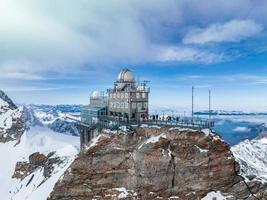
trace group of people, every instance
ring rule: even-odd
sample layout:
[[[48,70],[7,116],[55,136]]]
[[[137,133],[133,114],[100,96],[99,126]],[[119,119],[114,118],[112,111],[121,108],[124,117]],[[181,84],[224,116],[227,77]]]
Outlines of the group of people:
[[[164,116],[165,115],[161,116],[160,116],[157,114],[155,115],[150,115],[149,119],[155,121],[159,120],[164,121],[178,121],[181,119],[178,117]]]

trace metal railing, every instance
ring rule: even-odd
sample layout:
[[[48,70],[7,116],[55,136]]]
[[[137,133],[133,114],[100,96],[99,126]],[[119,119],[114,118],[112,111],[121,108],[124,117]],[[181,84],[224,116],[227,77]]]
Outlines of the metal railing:
[[[214,121],[213,121],[206,119],[193,119],[195,120],[189,119],[169,120],[150,120],[152,119],[144,120],[129,120],[112,117],[105,116],[101,117],[100,117],[98,121],[94,123],[91,124],[77,120],[75,120],[80,126],[84,126],[93,128],[97,127],[101,128],[105,128],[112,129],[112,130],[117,129],[121,126],[142,126],[140,125],[160,126],[177,127],[181,128],[202,129],[210,128],[214,127]]]

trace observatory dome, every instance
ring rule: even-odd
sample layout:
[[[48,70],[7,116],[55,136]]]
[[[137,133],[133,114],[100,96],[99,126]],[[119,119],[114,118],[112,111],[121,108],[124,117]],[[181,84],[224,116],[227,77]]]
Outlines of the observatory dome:
[[[100,98],[101,96],[101,92],[99,91],[93,91],[91,94],[91,98]]]
[[[118,77],[118,81],[121,82],[134,82],[135,80],[134,74],[128,69],[124,69],[119,73]]]

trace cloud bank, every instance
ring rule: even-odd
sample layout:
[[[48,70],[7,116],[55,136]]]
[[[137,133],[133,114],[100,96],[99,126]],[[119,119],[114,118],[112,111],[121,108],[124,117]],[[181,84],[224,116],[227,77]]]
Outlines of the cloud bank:
[[[207,0],[200,1],[196,0],[191,1],[183,0],[179,1],[173,0],[133,0],[112,0],[106,1],[92,0],[88,1],[80,0],[73,1],[65,0],[50,1],[36,0],[0,0],[0,62],[1,78],[24,79],[34,80],[45,79],[44,75],[48,72],[53,72],[61,74],[93,69],[96,66],[109,67],[150,62],[179,62],[214,63],[224,61],[227,56],[223,51],[211,49],[203,49],[189,44],[202,44],[210,42],[237,41],[254,36],[263,29],[264,23],[263,19],[267,18],[267,1],[234,0],[230,1],[218,0],[214,2]],[[192,28],[193,24],[199,24],[201,28]],[[248,16],[248,12],[251,19],[242,19]]]
[[[187,34],[183,40],[183,43],[188,44],[203,44],[211,42],[239,42],[239,41],[255,35],[259,33],[263,30],[263,27],[259,24],[258,24],[251,20],[233,20],[226,22],[223,24],[218,23],[214,24],[211,25],[206,28],[196,28],[192,30]]]

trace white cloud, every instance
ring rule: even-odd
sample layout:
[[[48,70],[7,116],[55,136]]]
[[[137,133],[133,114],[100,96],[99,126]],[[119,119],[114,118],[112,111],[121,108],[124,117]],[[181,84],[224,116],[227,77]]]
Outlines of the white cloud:
[[[238,132],[248,132],[249,130],[249,128],[247,127],[237,127],[233,129],[233,131]]]
[[[255,22],[251,20],[232,20],[223,24],[219,23],[213,24],[209,26],[206,28],[197,28],[193,29],[187,33],[183,40],[184,45],[185,44],[203,44],[211,42],[237,42],[243,39],[254,36],[263,30],[263,27]]]
[[[206,64],[220,62],[227,58],[222,54],[221,55],[207,51],[194,48],[186,47],[178,47],[172,46],[174,47],[166,47],[161,49],[160,53],[158,57],[159,60],[162,61],[172,61],[189,62],[193,62],[208,63]]]
[[[179,44],[189,24],[211,24],[217,21],[236,17],[240,18],[253,7],[253,12],[250,16],[254,20],[265,19],[267,15],[265,11],[266,6],[257,2],[252,4],[250,0],[234,0],[230,1],[220,0],[213,3],[208,0],[199,1],[195,0],[191,1],[185,0],[178,1],[174,0],[112,0],[106,1],[92,0],[88,1],[80,0],[73,1],[65,0],[50,1],[36,0],[0,0],[0,66],[1,78],[15,78],[42,79],[43,72],[70,73],[87,70],[93,66],[109,67],[148,62],[158,61],[199,62],[208,63],[222,61],[222,53],[215,53],[211,49],[205,50],[191,48]]]

